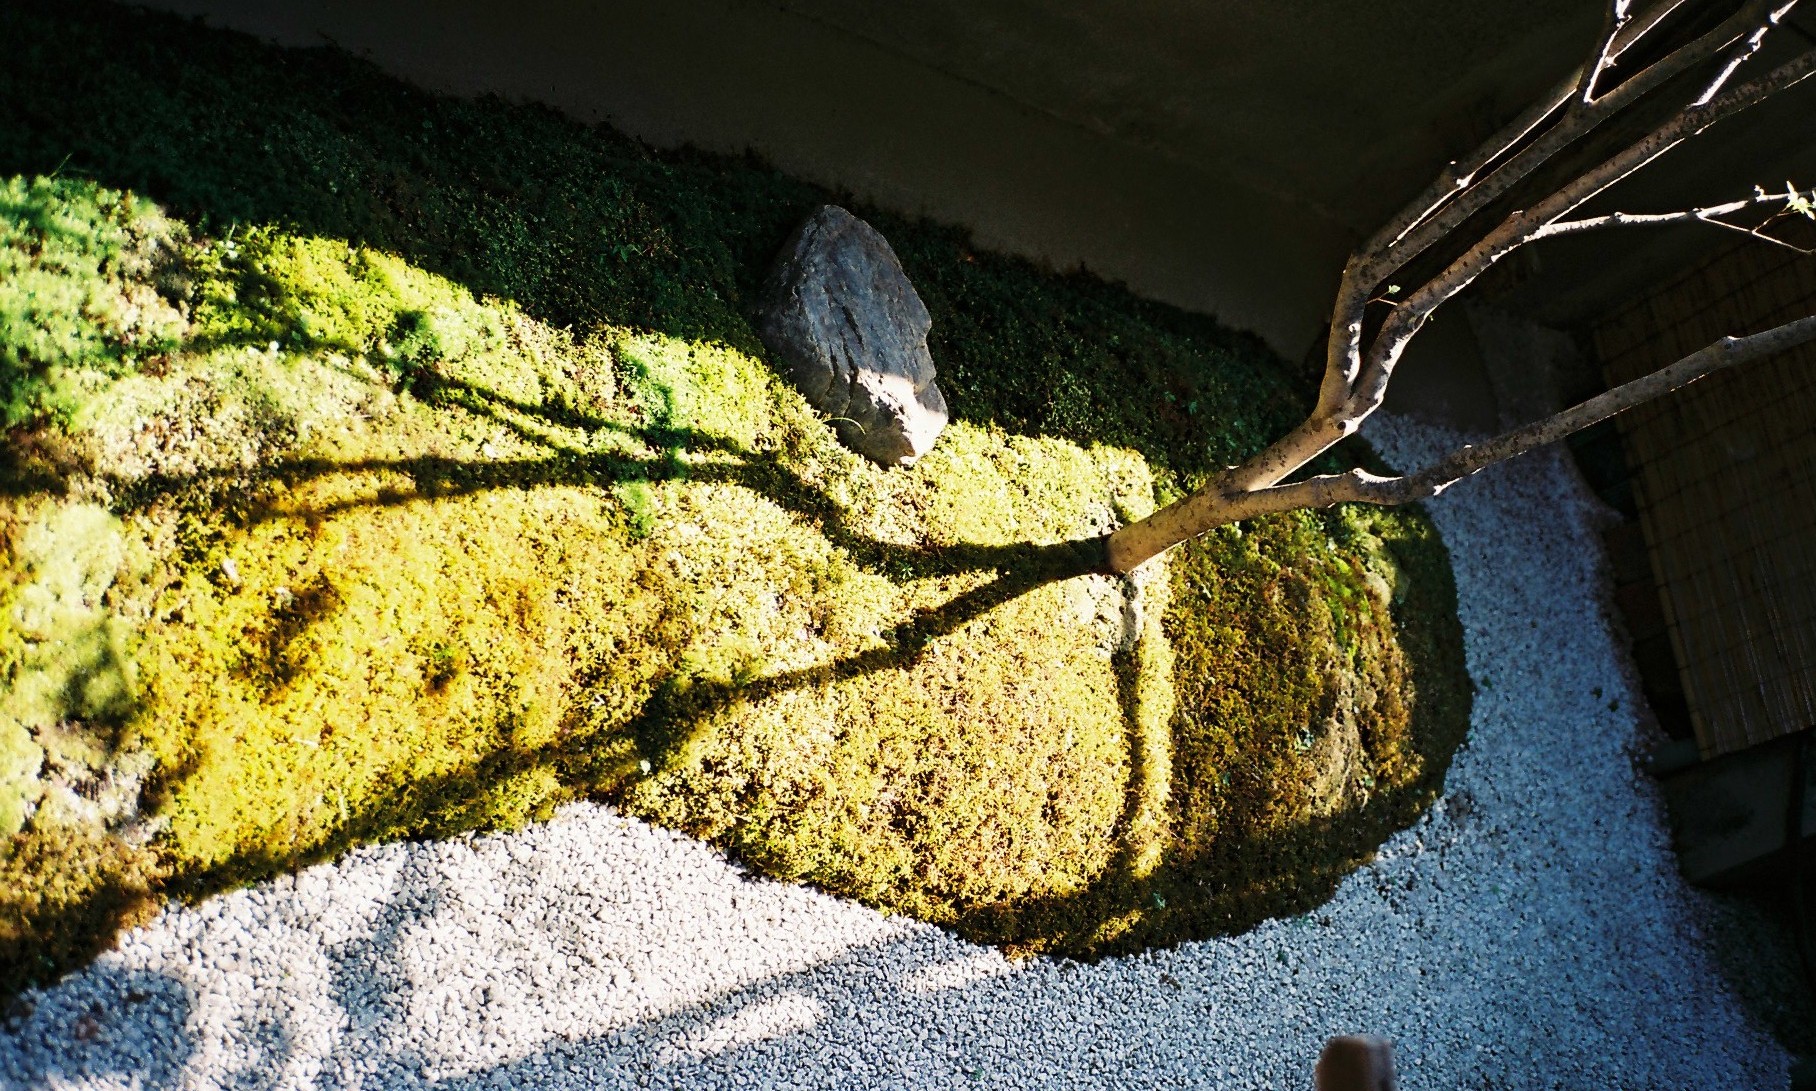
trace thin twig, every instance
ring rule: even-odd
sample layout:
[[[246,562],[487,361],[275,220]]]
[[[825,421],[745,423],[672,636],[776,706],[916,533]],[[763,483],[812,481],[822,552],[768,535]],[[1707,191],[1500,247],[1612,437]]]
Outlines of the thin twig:
[[[1747,235],[1758,240],[1787,249],[1804,256],[1816,255],[1816,249],[1800,247],[1788,241],[1766,233],[1764,227],[1780,217],[1776,215],[1769,218],[1762,224],[1749,228],[1716,220],[1709,221],[1712,225]]]
[[[1699,222],[1745,231],[1756,230],[1725,223],[1715,218],[1761,205],[1781,205],[1790,207],[1798,201],[1816,198],[1816,190],[1807,198],[1790,186],[1782,194],[1758,190],[1754,196],[1707,207],[1667,213],[1636,213],[1617,212],[1574,220],[1561,220],[1545,225],[1532,234],[1531,241],[1612,227],[1635,226],[1652,226]]]
[[[1604,9],[1604,20],[1596,47],[1592,52],[1592,63],[1584,66],[1575,95],[1576,102],[1582,106],[1588,106],[1594,103],[1596,86],[1601,75],[1613,62],[1611,52],[1618,36],[1631,19],[1631,0],[1612,0]]]
[[[1809,51],[1767,74],[1722,94],[1704,106],[1685,109],[1636,142],[1528,209],[1513,214],[1413,294],[1389,317],[1369,347],[1348,410],[1365,416],[1379,405],[1401,351],[1437,306],[1456,295],[1500,259],[1532,240],[1539,231],[1652,161],[1686,139],[1816,74],[1816,50]]]
[[[1707,104],[1717,95],[1736,71],[1761,48],[1768,33],[1775,28],[1796,4],[1798,0],[1784,0],[1779,7],[1768,12],[1764,21],[1732,46],[1716,74],[1692,103],[1691,107],[1699,107]]]

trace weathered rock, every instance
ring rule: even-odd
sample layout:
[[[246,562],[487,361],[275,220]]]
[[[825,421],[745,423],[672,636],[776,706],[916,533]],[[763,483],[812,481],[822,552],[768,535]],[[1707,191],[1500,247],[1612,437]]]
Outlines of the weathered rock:
[[[783,249],[766,281],[759,335],[785,366],[787,376],[815,408],[828,415],[846,446],[884,465],[909,465],[930,449],[949,417],[925,340],[932,320],[888,242],[869,225],[838,206],[825,206],[805,221]]]

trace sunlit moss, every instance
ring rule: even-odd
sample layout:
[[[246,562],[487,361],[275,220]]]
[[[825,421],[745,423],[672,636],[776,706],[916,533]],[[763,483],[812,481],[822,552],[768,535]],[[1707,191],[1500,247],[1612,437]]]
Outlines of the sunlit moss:
[[[1297,515],[1211,536],[1129,583],[1099,576],[1047,581],[1037,546],[1089,537],[1144,513],[1293,410],[1292,390],[1251,343],[1198,337],[1189,323],[1092,286],[973,255],[940,231],[905,232],[901,248],[936,313],[936,352],[958,413],[934,450],[910,470],[885,471],[847,452],[739,333],[717,339],[597,322],[573,331],[367,244],[267,225],[208,234],[168,230],[164,264],[120,274],[177,316],[156,366],[123,361],[8,438],[1,516],[9,544],[1,635],[0,818],[20,827],[0,863],[20,880],[0,896],[0,951],[53,950],[64,963],[149,894],[199,895],[369,841],[517,825],[589,796],[711,840],[763,870],[939,922],[1015,950],[1091,954],[1222,932],[1314,901],[1433,789],[1466,717],[1443,548],[1417,513]],[[167,224],[155,206],[100,189],[16,182],[76,207],[123,208]],[[744,271],[712,268],[677,313],[712,313]],[[105,772],[116,802],[54,820],[39,800],[92,794]],[[18,960],[15,983],[51,964]]]

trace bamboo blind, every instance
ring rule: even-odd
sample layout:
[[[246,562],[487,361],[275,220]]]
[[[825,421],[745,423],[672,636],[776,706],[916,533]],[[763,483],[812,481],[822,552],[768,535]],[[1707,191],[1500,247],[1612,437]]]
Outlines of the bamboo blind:
[[[1816,726],[1816,345],[1713,377],[1616,418],[1632,469],[1641,519],[1701,753],[1706,759]],[[1594,329],[1595,346],[1611,385],[1654,370],[1729,334],[1749,333],[1816,312],[1816,259],[1758,242],[1728,250],[1613,314]]]

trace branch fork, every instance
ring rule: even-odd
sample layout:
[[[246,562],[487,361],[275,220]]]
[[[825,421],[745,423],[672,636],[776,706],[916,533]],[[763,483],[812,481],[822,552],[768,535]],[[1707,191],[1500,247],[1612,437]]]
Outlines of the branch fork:
[[[1582,205],[1696,134],[1816,74],[1816,49],[1744,84],[1728,86],[1793,8],[1797,0],[1748,0],[1716,27],[1603,89],[1614,66],[1637,45],[1664,34],[1688,0],[1661,0],[1636,13],[1630,0],[1611,0],[1586,62],[1469,155],[1448,164],[1430,185],[1350,256],[1337,291],[1317,405],[1303,423],[1243,464],[1225,471],[1183,499],[1108,536],[1106,567],[1124,574],[1168,549],[1220,525],[1279,512],[1351,502],[1398,504],[1434,497],[1457,480],[1719,371],[1816,340],[1816,315],[1751,335],[1724,339],[1649,375],[1479,445],[1462,448],[1416,474],[1386,478],[1359,470],[1284,483],[1293,473],[1355,431],[1381,405],[1402,352],[1432,314],[1510,253],[1543,239],[1607,228],[1695,223],[1736,231],[1790,247],[1762,230],[1783,214],[1816,215],[1816,191],[1804,195],[1788,183],[1781,194],[1758,189],[1752,197],[1678,212],[1610,214],[1566,219]],[[1679,90],[1693,83],[1694,95],[1645,135],[1488,227],[1477,224],[1480,215],[1607,122]],[[1407,293],[1381,288],[1434,248],[1457,254]],[[1753,208],[1774,209],[1766,221],[1751,228],[1722,219]],[[1370,305],[1392,307],[1371,335],[1367,332]]]

